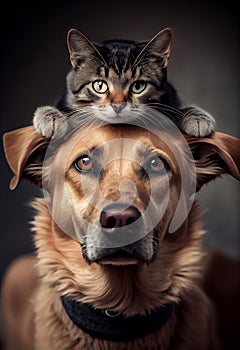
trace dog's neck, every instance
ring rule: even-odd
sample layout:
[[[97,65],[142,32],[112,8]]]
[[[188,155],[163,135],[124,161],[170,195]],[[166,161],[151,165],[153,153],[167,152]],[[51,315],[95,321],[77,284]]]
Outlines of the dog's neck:
[[[63,233],[53,231],[53,225],[52,218],[43,199],[36,199],[33,207],[39,211],[34,220],[35,242],[39,259],[39,268],[45,272],[42,276],[42,280],[49,285],[54,285],[54,289],[61,295],[66,294],[75,294],[78,301],[91,304],[94,308],[112,310],[123,313],[127,317],[142,313],[146,310],[150,310],[173,301],[177,302],[182,294],[193,287],[201,272],[199,266],[202,258],[201,245],[201,239],[203,234],[201,216],[198,206],[194,204],[189,214],[189,221],[186,225],[186,230],[181,229],[178,233],[171,234],[160,246],[158,258],[149,266],[141,265],[142,266],[121,267],[121,274],[117,266],[100,266],[96,264],[89,266],[79,258],[80,254],[79,243],[73,240]],[[66,268],[62,257],[68,261],[72,269]],[[178,259],[176,264],[176,256],[173,252],[177,252]],[[59,271],[65,272],[59,275]]]
[[[169,303],[150,312],[145,315],[137,315],[130,317],[125,317],[121,314],[112,312],[105,310],[93,308],[90,304],[78,302],[68,296],[62,296],[61,298],[62,304],[67,314],[73,323],[79,328],[91,336],[96,338],[115,342],[124,341],[129,341],[141,338],[151,333],[156,331],[166,323],[172,315],[174,307],[172,303]]]

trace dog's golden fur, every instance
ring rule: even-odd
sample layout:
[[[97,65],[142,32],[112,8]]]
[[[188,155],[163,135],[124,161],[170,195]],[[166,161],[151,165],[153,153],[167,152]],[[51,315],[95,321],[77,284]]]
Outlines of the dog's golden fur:
[[[99,210],[87,204],[80,184],[76,185],[79,177],[70,165],[87,145],[101,144],[110,140],[127,137],[152,147],[167,159],[173,171],[168,176],[170,187],[169,201],[164,215],[157,227],[159,245],[155,257],[147,263],[136,261],[118,261],[94,262],[89,264],[78,242],[66,234],[54,221],[44,199],[36,199],[33,204],[37,212],[33,222],[34,240],[37,252],[36,257],[22,259],[13,264],[6,276],[2,292],[6,330],[6,343],[8,349],[47,349],[110,349],[115,350],[119,349],[204,350],[217,348],[215,313],[211,303],[201,288],[201,275],[203,253],[201,245],[204,232],[200,208],[195,201],[192,206],[187,218],[173,234],[169,233],[168,228],[176,208],[179,195],[180,175],[175,156],[156,136],[136,127],[130,127],[123,129],[119,126],[105,126],[84,136],[70,152],[65,171],[65,182],[69,191],[70,203],[74,210],[81,210],[81,215],[94,222],[99,218]],[[174,302],[174,310],[168,321],[157,331],[142,338],[127,342],[112,342],[91,337],[74,325],[67,315],[60,300],[60,295],[73,295],[77,301],[90,303],[93,307],[120,312],[127,317],[138,314],[145,314],[150,310],[170,302]],[[216,133],[207,139],[187,139],[196,159],[197,189],[220,174],[227,172],[239,180],[240,158],[238,152],[240,141],[224,134]],[[12,183],[14,188],[23,176],[40,185],[41,180],[39,174],[39,165],[33,164],[39,161],[39,155],[44,154],[48,141],[36,134],[31,127],[7,134],[5,138],[5,150],[8,162],[16,176]],[[110,201],[115,202],[119,196],[118,192],[120,180],[124,178],[132,179],[136,186],[136,197],[133,204],[143,213],[150,194],[148,181],[143,179],[140,185],[136,166],[130,160],[124,160],[120,167],[116,158],[106,170],[100,184],[101,193]],[[57,157],[48,164],[48,175],[55,168],[67,142],[62,145]],[[178,144],[179,151],[186,162],[181,143]],[[121,194],[127,202],[130,191]],[[149,232],[147,243],[154,239]],[[158,178],[155,186],[162,186]],[[25,268],[29,269],[27,274],[21,272]],[[62,216],[64,210],[59,203]],[[121,175],[115,170],[121,168]],[[160,204],[155,202],[157,210]],[[26,277],[26,282],[21,279]]]

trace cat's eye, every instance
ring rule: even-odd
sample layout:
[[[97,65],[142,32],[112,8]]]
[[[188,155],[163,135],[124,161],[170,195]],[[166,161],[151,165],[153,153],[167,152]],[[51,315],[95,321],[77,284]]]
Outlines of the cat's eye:
[[[152,173],[156,173],[160,174],[165,173],[168,169],[169,167],[165,160],[156,155],[156,156],[151,157],[148,161],[146,165],[147,171],[148,172]]]
[[[102,94],[106,92],[107,92],[108,88],[108,86],[106,82],[102,80],[97,80],[92,83],[92,88],[93,86],[94,91],[100,94]]]
[[[83,155],[79,157],[73,164],[74,167],[78,172],[85,173],[92,171],[93,167],[93,162],[90,156],[86,155]]]
[[[135,81],[131,86],[131,89],[132,93],[136,94],[140,94],[141,93],[146,89],[147,85],[147,83],[146,82],[142,80],[137,80],[139,81]]]

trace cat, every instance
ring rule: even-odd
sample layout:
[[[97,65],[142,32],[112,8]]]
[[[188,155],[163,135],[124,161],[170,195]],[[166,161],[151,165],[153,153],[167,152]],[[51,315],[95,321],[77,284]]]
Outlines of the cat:
[[[72,68],[67,76],[65,92],[55,107],[49,106],[38,107],[34,113],[33,124],[37,132],[48,138],[65,128],[66,123],[69,118],[79,115],[79,110],[86,118],[98,118],[110,123],[120,123],[129,122],[131,118],[141,116],[148,108],[160,111],[169,117],[184,133],[197,137],[207,136],[214,130],[215,120],[210,114],[198,107],[192,106],[182,107],[176,89],[167,81],[167,69],[172,43],[172,31],[168,28],[164,28],[148,42],[139,42],[127,40],[109,40],[98,43],[92,42],[76,29],[72,29],[68,32],[67,41]]]

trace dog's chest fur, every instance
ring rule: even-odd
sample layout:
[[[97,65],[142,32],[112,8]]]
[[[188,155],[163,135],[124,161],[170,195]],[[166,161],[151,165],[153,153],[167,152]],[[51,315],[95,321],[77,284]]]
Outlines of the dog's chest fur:
[[[138,350],[143,349],[148,350],[152,349],[195,350],[211,349],[214,348],[214,343],[211,344],[211,338],[214,332],[210,319],[211,306],[205,295],[198,289],[193,290],[188,296],[189,301],[181,302],[172,315],[168,322],[157,331],[143,338],[128,342],[111,342],[94,338],[85,333],[73,324],[66,314],[62,306],[60,299],[53,290],[46,288],[46,285],[39,288],[35,301],[37,306],[35,310],[37,316],[35,321],[36,331],[35,335],[36,349],[40,350],[44,349],[49,350],[69,349],[78,350],[82,349],[107,350],[120,350],[127,349]],[[199,334],[208,334],[208,337],[203,336],[199,338]]]
[[[137,340],[126,342],[114,342],[93,338],[74,325],[66,313],[60,299],[60,295],[77,293],[82,287],[75,284],[74,270],[70,271],[69,266],[74,263],[74,259],[69,262],[63,252],[57,250],[65,244],[59,241],[52,231],[53,224],[51,218],[42,200],[37,202],[38,214],[35,218],[34,229],[36,231],[35,242],[38,254],[38,268],[40,275],[40,283],[35,295],[34,306],[35,304],[36,349],[40,350],[79,349],[92,349],[97,350],[150,349],[195,350],[210,349],[209,345],[214,331],[212,327],[213,316],[210,303],[208,299],[198,286],[196,276],[199,271],[199,264],[201,255],[200,248],[201,225],[197,207],[193,207],[189,216],[192,224],[185,233],[188,238],[189,244],[179,243],[179,253],[174,259],[180,265],[174,275],[172,270],[173,284],[162,300],[159,296],[159,304],[163,301],[174,301],[174,310],[168,321],[157,331]],[[147,296],[143,293],[142,298],[138,300],[139,308]],[[154,305],[159,295],[158,292],[151,300]],[[65,243],[73,241],[68,238],[63,238]],[[138,291],[134,290],[133,295],[138,295]],[[157,270],[161,280],[161,270]],[[93,297],[93,305],[97,303]],[[181,246],[184,246],[183,250],[181,253]],[[195,217],[195,222],[190,218]],[[172,266],[168,273],[175,267]],[[167,263],[171,263],[170,257]],[[87,289],[85,290],[87,300]],[[191,260],[192,266],[189,265]]]
[[[63,308],[59,298],[56,298],[56,294],[51,290],[44,287],[40,288],[35,299],[37,307],[36,312],[36,342],[38,350],[47,349],[55,350],[64,349],[92,349],[96,350],[105,349],[119,350],[126,349],[131,349],[135,350],[144,349],[156,349],[160,346],[161,349],[167,349],[173,332],[176,320],[173,314],[171,318],[163,327],[153,334],[137,340],[126,342],[112,342],[95,338],[93,338],[73,324],[66,314]]]

